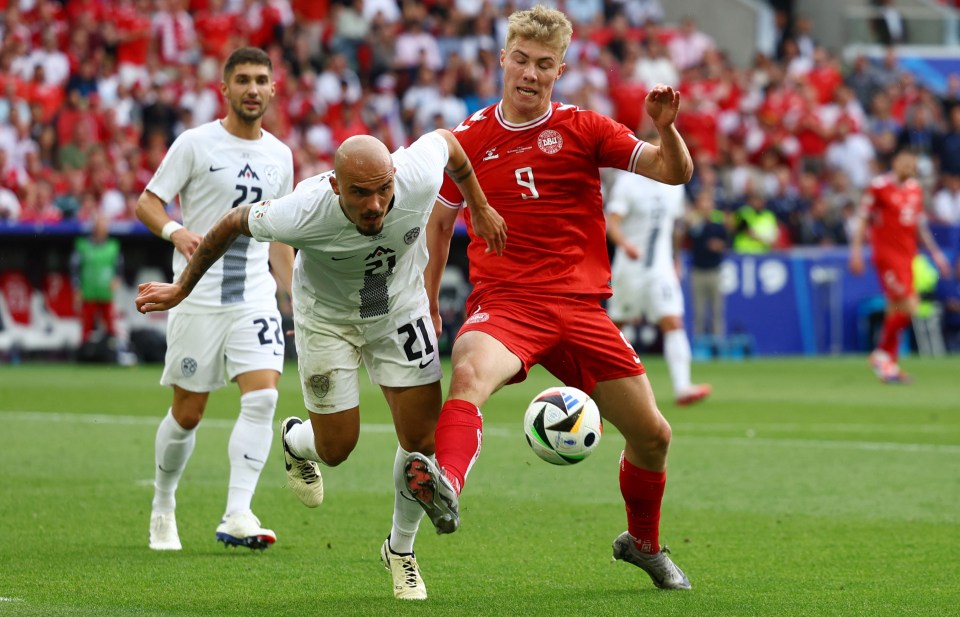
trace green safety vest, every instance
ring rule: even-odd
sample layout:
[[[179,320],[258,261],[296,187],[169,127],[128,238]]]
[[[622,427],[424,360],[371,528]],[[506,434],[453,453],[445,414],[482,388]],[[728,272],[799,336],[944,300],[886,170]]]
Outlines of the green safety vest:
[[[939,278],[939,272],[926,256],[922,254],[917,254],[912,263],[912,270],[914,281],[914,287],[915,291],[920,297],[916,313],[917,317],[924,318],[928,317],[932,314],[933,308],[933,301],[923,298],[935,291]]]
[[[747,227],[760,237],[769,237],[773,239],[777,238],[778,224],[776,217],[772,212],[765,210],[758,212],[750,206],[744,206],[737,211],[738,217],[746,223]],[[746,231],[740,231],[734,238],[733,247],[736,253],[764,253],[770,250],[770,245],[749,235]]]
[[[113,299],[113,290],[112,283],[117,273],[117,268],[120,251],[120,244],[118,240],[110,238],[101,243],[95,243],[86,238],[79,238],[76,242],[75,247],[80,259],[79,270],[79,283],[82,299],[92,301],[109,301]]]

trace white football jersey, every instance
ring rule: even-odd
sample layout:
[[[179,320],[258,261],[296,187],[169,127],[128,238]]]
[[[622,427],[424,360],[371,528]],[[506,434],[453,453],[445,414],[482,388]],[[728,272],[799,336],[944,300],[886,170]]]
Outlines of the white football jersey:
[[[289,193],[293,186],[293,166],[291,149],[265,130],[259,140],[248,140],[231,135],[217,120],[185,131],[175,140],[146,188],[166,203],[179,194],[184,226],[192,232],[203,235],[231,208],[278,197]],[[223,257],[210,267],[187,298],[175,310],[190,313],[215,312],[225,306],[254,301],[276,308],[276,284],[268,268],[269,246],[242,235],[229,248]],[[173,252],[173,268],[175,280],[185,267],[188,260],[178,251]]]
[[[614,268],[628,266],[635,269],[640,268],[648,272],[653,271],[661,272],[674,270],[674,250],[673,241],[675,221],[684,215],[685,191],[682,185],[667,185],[639,175],[623,171],[617,171],[606,206],[608,214],[617,214],[621,216],[621,229],[626,239],[642,253],[638,260],[630,260],[618,246],[614,261]]]
[[[280,241],[299,249],[295,263],[293,290],[295,312],[302,316],[338,324],[375,325],[374,329],[385,332],[399,324],[407,323],[427,302],[423,279],[428,254],[424,239],[426,224],[441,185],[448,156],[446,140],[434,133],[427,133],[406,149],[401,148],[392,154],[395,167],[393,204],[385,218],[382,232],[374,236],[362,236],[343,212],[329,181],[334,172],[326,172],[302,181],[289,196],[257,204],[250,212],[249,227],[253,237],[263,241]]]

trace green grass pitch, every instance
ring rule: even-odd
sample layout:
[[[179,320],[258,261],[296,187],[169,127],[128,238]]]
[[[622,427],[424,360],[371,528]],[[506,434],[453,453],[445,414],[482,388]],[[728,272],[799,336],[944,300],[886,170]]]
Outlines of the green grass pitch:
[[[634,566],[611,562],[611,541],[626,527],[616,470],[622,439],[609,425],[598,450],[582,464],[560,468],[539,461],[525,444],[520,421],[528,399],[555,381],[539,369],[525,382],[499,391],[485,408],[485,441],[461,502],[462,528],[452,536],[437,536],[426,519],[415,547],[430,597],[423,603],[402,603],[392,597],[390,578],[377,557],[390,523],[395,436],[380,393],[364,379],[361,439],[349,462],[325,472],[326,502],[314,511],[303,507],[287,489],[277,439],[254,501],[254,510],[279,538],[265,553],[223,549],[213,533],[224,508],[227,476],[226,442],[239,401],[235,386],[214,394],[178,494],[178,520],[184,551],[158,554],[147,549],[155,428],[169,401],[169,392],[158,385],[160,366],[94,367],[32,364],[0,367],[0,617],[17,616],[586,615],[729,615],[733,616],[960,615],[960,359],[904,359],[917,381],[911,386],[885,386],[874,380],[863,357],[804,359],[764,359],[694,365],[694,378],[714,384],[714,395],[699,407],[675,408],[662,360],[648,359],[648,371],[674,432],[661,535],[693,583],[693,592],[661,592]],[[294,365],[284,374],[277,418],[304,414]]]

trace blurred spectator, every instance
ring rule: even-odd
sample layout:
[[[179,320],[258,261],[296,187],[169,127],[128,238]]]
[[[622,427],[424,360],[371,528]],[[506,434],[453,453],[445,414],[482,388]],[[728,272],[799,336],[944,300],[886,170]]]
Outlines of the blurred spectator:
[[[734,220],[734,231],[733,248],[737,253],[748,254],[756,254],[769,252],[779,240],[779,224],[774,213],[766,208],[766,200],[761,190],[757,188],[749,188],[747,193],[746,204],[736,210]]]
[[[64,170],[69,169],[82,169],[86,167],[89,154],[96,144],[93,128],[86,122],[78,122],[72,125],[71,138],[59,148],[59,168]]]
[[[0,186],[0,222],[10,224],[18,222],[21,214],[21,205],[16,193],[5,187]]]
[[[960,225],[960,175],[950,173],[941,175],[941,188],[934,194],[931,211],[932,222],[943,224],[952,225]]]
[[[33,51],[29,56],[27,62],[32,67],[42,66],[44,70],[44,84],[51,86],[63,86],[70,74],[70,65],[67,55],[59,50],[59,42],[56,33],[48,30],[43,32],[41,37],[42,47]]]
[[[835,139],[828,147],[825,157],[827,168],[833,170],[840,170],[847,174],[853,186],[860,190],[867,186],[873,173],[874,148],[869,139],[862,133],[858,131],[853,120],[846,116],[839,119],[836,126]]]
[[[50,181],[45,178],[41,178],[26,187],[22,199],[21,206],[20,223],[33,223],[50,224],[59,222],[63,218],[61,211],[55,206],[53,186]]]
[[[945,90],[941,96],[942,113],[945,118],[950,118],[955,107],[960,106],[960,74],[956,73],[950,73],[947,78],[947,85]]]
[[[191,125],[183,128],[189,128],[207,123],[219,116],[221,105],[219,92],[207,71],[202,65],[193,76],[184,76],[183,91],[178,102],[179,107],[190,112],[192,121]]]
[[[936,291],[936,298],[942,307],[942,324],[945,343],[948,350],[952,353],[960,353],[960,256],[957,256],[951,276],[944,276],[939,279]]]
[[[194,29],[201,56],[216,60],[219,67],[221,60],[225,60],[230,50],[236,48],[235,44],[231,43],[231,39],[240,28],[240,24],[236,13],[225,8],[226,0],[206,0],[206,9],[194,14]]]
[[[868,58],[863,55],[858,55],[854,60],[845,78],[845,82],[853,91],[857,98],[865,109],[869,107],[876,93],[882,90],[885,85],[878,72]]]
[[[701,64],[705,53],[715,46],[713,39],[708,35],[698,30],[696,21],[691,15],[682,19],[680,27],[674,36],[668,41],[668,48],[670,56],[678,70],[683,71],[688,68],[695,67]]]
[[[106,13],[111,19],[104,25],[106,32],[105,37],[108,44],[114,46],[117,60],[120,80],[129,88],[138,82],[145,85],[149,79],[146,66],[151,37],[150,0],[119,0],[112,10]]]
[[[797,240],[799,244],[815,246],[834,246],[846,244],[846,233],[840,216],[832,214],[827,200],[823,197],[817,197],[808,209],[799,215],[799,233]]]
[[[411,9],[412,15],[405,19],[404,29],[396,36],[394,62],[396,67],[406,71],[411,74],[415,74],[419,67],[424,67],[432,71],[437,71],[442,68],[443,64],[436,38],[425,29],[423,22],[424,17],[421,9]]]
[[[729,245],[729,237],[723,214],[715,210],[715,204],[710,191],[703,190],[697,195],[692,212],[686,226],[686,237],[690,243],[691,255],[691,276],[690,280],[693,309],[693,333],[695,338],[708,333],[707,322],[710,326],[709,331],[718,339],[724,339],[726,326],[725,313],[725,302],[720,279],[721,264]]]
[[[333,52],[343,56],[350,64],[350,68],[356,71],[362,72],[370,66],[362,67],[358,52],[369,30],[369,23],[363,13],[363,0],[348,0],[340,4],[333,4],[333,35],[330,42],[330,46]]]
[[[947,129],[936,142],[934,149],[935,158],[941,173],[960,177],[960,106],[955,106],[950,109]]]
[[[871,21],[871,27],[877,40],[881,45],[890,46],[902,44],[907,42],[907,24],[905,18],[895,5],[895,0],[872,0],[872,4],[876,7],[876,16]]]
[[[393,24],[398,22],[402,15],[398,3],[394,0],[363,0],[362,5],[362,15],[365,21],[369,23],[373,22],[378,18],[388,24]]]
[[[122,270],[122,257],[119,240],[109,237],[108,221],[106,217],[98,215],[91,220],[91,228],[89,236],[76,239],[71,260],[71,271],[81,315],[82,333],[81,344],[88,344],[99,320],[106,337],[113,338],[117,335],[114,311],[114,296],[120,285],[120,277]]]
[[[171,145],[175,137],[174,128],[180,118],[176,104],[176,93],[172,87],[154,83],[141,110],[141,122],[142,126],[141,145],[148,146],[153,143],[162,143],[166,148]]]
[[[918,175],[921,179],[930,177],[934,172],[933,163],[935,146],[941,140],[931,114],[932,111],[928,105],[920,101],[908,109],[905,123],[897,136],[896,150],[908,149],[917,155]]]
[[[347,57],[341,53],[335,53],[327,57],[325,68],[317,78],[315,89],[315,94],[322,108],[341,104],[352,105],[359,101],[363,92],[361,82],[358,75],[350,66]]]
[[[602,0],[566,0],[564,10],[576,29],[581,26],[595,23],[603,18],[604,4]],[[636,26],[638,22],[630,22]],[[629,20],[629,16],[624,16]]]
[[[850,206],[856,207],[860,200],[861,192],[852,187],[849,177],[844,171],[837,169],[829,173],[827,177],[827,181],[822,193],[823,197],[827,202],[830,212],[837,215],[846,208]]]
[[[680,86],[680,74],[670,57],[664,44],[655,38],[647,41],[646,53],[641,53],[634,66],[633,77],[645,86],[648,90],[657,84],[661,83],[675,87]]]
[[[87,180],[85,171],[80,168],[69,168],[64,172],[65,184],[62,190],[58,191],[54,198],[54,204],[61,213],[63,219],[74,219],[79,218],[82,207],[82,197],[85,191],[86,184]]]
[[[153,15],[151,27],[152,33],[155,38],[160,58],[165,64],[194,64],[199,60],[198,43],[193,17],[187,9],[189,4],[188,0],[156,0],[157,10]]]
[[[418,109],[415,118],[415,126],[421,127],[414,130],[415,134],[421,134],[435,128],[454,128],[467,114],[467,107],[463,100],[456,96],[455,91],[456,76],[451,73],[444,73],[440,78],[438,85],[437,96]],[[439,125],[433,126],[438,123],[429,120],[439,115]]]
[[[437,81],[437,73],[423,65],[418,71],[414,82],[406,91],[401,100],[401,111],[405,126],[408,131],[413,131],[415,126],[415,119],[420,109],[424,109],[440,96]]]

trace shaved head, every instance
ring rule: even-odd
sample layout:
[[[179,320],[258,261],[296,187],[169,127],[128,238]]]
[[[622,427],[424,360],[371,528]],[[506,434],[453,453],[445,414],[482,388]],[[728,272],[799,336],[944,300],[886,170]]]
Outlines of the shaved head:
[[[392,171],[393,164],[389,149],[378,139],[368,135],[354,135],[345,140],[336,151],[334,166],[336,176],[343,182],[347,178],[363,181],[384,176]]]

